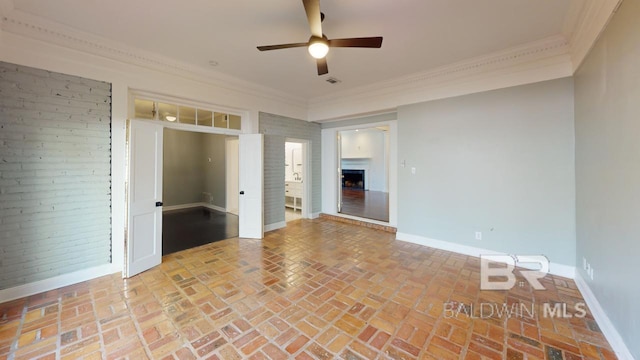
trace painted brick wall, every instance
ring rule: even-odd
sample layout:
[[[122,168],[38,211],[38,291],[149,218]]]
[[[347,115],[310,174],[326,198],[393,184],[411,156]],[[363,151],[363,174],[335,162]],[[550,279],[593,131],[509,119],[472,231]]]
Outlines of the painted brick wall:
[[[0,290],[96,266],[110,263],[111,255],[111,84],[0,62]]]
[[[266,113],[260,113],[259,120],[259,130],[264,136],[264,169],[265,174],[264,183],[264,206],[265,226],[285,221],[285,200],[284,196],[285,186],[285,138],[310,140],[312,162],[311,166],[312,178],[312,212],[317,213],[321,211],[321,129],[319,124]]]

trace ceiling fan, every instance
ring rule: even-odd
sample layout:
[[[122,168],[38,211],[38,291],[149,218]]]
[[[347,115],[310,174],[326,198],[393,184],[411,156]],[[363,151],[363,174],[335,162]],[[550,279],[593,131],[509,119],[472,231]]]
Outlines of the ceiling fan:
[[[257,46],[258,50],[264,51],[300,47],[307,47],[310,54],[316,59],[317,65],[318,75],[323,75],[328,73],[328,69],[326,57],[330,47],[345,47],[368,48],[381,48],[383,37],[371,37],[355,38],[337,39],[329,40],[323,33],[321,24],[324,19],[324,15],[320,10],[319,0],[302,0],[306,12],[307,18],[312,34],[308,42],[262,46]]]

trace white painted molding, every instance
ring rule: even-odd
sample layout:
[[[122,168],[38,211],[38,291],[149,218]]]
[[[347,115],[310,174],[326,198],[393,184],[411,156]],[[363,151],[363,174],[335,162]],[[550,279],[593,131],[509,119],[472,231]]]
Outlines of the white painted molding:
[[[200,67],[136,48],[79,30],[5,6],[7,9],[1,8],[0,29],[5,31],[69,48],[87,53],[138,66],[174,75],[222,88],[229,91],[274,101],[300,108],[306,108],[306,100],[295,95],[230,76],[205,67]]]
[[[226,212],[225,208],[210,204],[202,202],[198,202],[200,203],[193,203],[176,205],[168,206],[163,206],[163,212],[170,211],[186,209],[194,208],[203,207],[213,210],[222,212]]]
[[[416,244],[466,255],[476,257],[480,257],[480,255],[501,255],[506,254],[503,252],[479,248],[455,243],[427,238],[422,236],[398,232],[396,235],[396,239]],[[550,274],[564,277],[572,279],[576,276],[575,267],[556,263],[551,263],[549,272]]]
[[[634,358],[624,341],[618,332],[589,286],[582,276],[577,272],[575,277],[575,281],[577,286],[589,308],[600,329],[616,354],[617,357],[622,360],[634,360]]]
[[[187,203],[189,204],[184,204],[167,206],[163,206],[163,212],[178,210],[200,207],[202,206],[202,203]]]
[[[314,212],[316,213],[311,213],[310,218],[311,219],[316,219],[320,217],[320,212]]]
[[[558,35],[501,51],[384,82],[337,92],[330,95],[314,99],[309,102],[309,121],[329,121],[359,114],[363,114],[392,109],[398,106],[513,86],[571,76],[573,69],[569,52],[570,47],[564,36]]]
[[[284,221],[281,222],[273,223],[272,224],[264,225],[264,232],[267,232],[283,228],[287,227],[286,226],[286,222]]]
[[[209,209],[217,211],[226,213],[227,212],[226,208],[225,208],[211,204],[206,203],[202,203],[202,206]]]
[[[574,31],[570,40],[570,47],[571,59],[574,72],[578,70],[583,61],[595,43],[622,2],[622,0],[587,0],[577,23]]]
[[[359,221],[363,223],[369,223],[378,225],[383,226],[392,227],[396,227],[387,222],[381,221],[367,218],[359,217],[341,213],[338,213],[334,211],[334,212],[330,213],[328,212],[324,214],[328,215],[333,216],[341,218]]]
[[[57,276],[55,277],[34,282],[6,289],[0,290],[0,303],[1,303],[28,296],[64,287],[118,272],[117,268],[112,264],[107,264]]]

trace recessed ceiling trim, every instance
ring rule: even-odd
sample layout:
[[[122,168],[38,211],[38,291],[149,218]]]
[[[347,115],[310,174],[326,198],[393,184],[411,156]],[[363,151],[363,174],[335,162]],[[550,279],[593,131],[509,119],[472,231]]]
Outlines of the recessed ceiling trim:
[[[15,10],[8,14],[0,14],[0,30],[5,31],[92,54],[162,72],[205,83],[231,91],[271,100],[302,108],[306,107],[306,101],[302,98],[278,90],[242,80],[204,67],[201,68],[148,52],[80,31],[28,14]]]
[[[618,8],[623,0],[587,0],[584,8],[570,40],[571,52],[573,66],[574,72],[578,70],[583,61]]]
[[[319,122],[340,119],[355,113],[364,113],[419,102],[518,85],[535,78],[527,74],[535,72],[539,81],[572,75],[572,69],[568,43],[563,36],[555,36],[544,40],[531,43],[424,72],[370,86],[355,88],[337,92],[329,96],[313,99],[309,104],[309,120]]]

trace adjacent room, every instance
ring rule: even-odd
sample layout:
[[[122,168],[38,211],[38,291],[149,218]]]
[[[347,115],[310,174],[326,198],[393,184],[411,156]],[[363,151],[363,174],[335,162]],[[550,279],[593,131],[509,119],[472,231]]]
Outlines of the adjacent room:
[[[340,131],[340,165],[341,169],[340,178],[341,189],[339,195],[340,213],[389,223],[389,129],[387,125],[378,127]]]
[[[366,1],[298,0],[197,2],[0,0],[0,359],[451,359],[640,360],[640,289],[638,285],[640,189],[640,0],[554,0]]]
[[[290,141],[285,142],[285,152],[284,156],[285,160],[285,217],[287,222],[302,218],[302,212],[304,200],[304,193],[303,189],[304,179],[304,170],[303,143]]]
[[[169,129],[165,129],[163,140],[163,215],[162,254],[165,255],[216,241],[238,236],[238,222],[237,207],[234,213],[227,211],[227,190],[226,157],[227,141],[235,140],[224,135],[212,134]],[[237,196],[237,192],[229,196]]]

